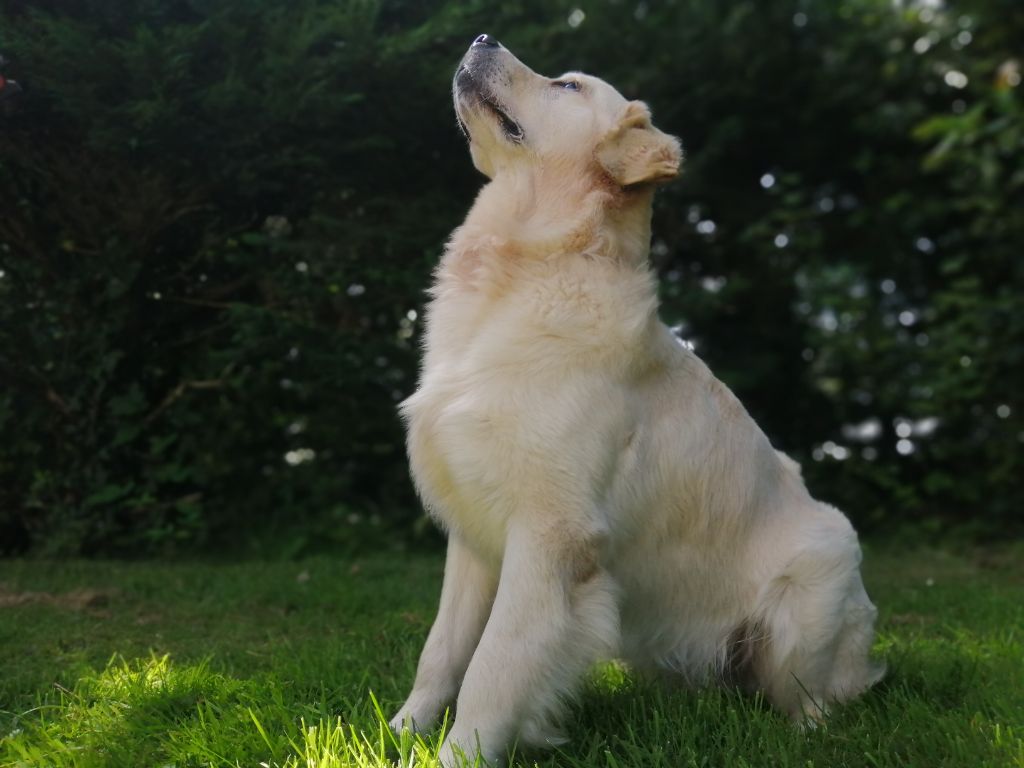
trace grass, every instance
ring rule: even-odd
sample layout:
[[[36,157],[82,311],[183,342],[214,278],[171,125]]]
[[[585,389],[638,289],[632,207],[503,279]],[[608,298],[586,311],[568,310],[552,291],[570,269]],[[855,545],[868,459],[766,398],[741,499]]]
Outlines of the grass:
[[[0,766],[122,766],[130,768],[205,766],[361,767],[429,765],[440,739],[393,738],[382,722],[406,693],[437,599],[443,567],[439,556],[388,554],[349,560],[312,559],[296,563],[235,564],[0,561]],[[793,728],[758,699],[722,690],[685,691],[634,678],[612,663],[596,669],[571,722],[572,742],[559,751],[514,756],[519,764],[617,768],[705,766],[1024,766],[1024,548],[1019,544],[952,554],[935,550],[867,551],[864,576],[881,612],[877,651],[889,661],[889,677],[866,697],[839,710],[825,727],[805,733]]]

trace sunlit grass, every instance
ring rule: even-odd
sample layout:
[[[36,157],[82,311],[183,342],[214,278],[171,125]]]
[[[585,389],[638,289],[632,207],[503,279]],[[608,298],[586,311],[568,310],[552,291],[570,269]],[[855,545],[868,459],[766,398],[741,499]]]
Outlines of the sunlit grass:
[[[248,565],[0,562],[0,638],[0,766],[122,766],[128,767],[255,766],[294,768],[358,768],[432,765],[443,733],[394,736],[384,722],[405,693],[436,602],[441,572],[440,558],[379,556],[356,561],[313,561]],[[1024,564],[1005,548],[957,557],[937,552],[868,553],[865,575],[882,612],[877,649],[889,663],[888,679],[861,700],[838,711],[822,729],[798,732],[758,698],[721,690],[687,691],[633,676],[623,665],[608,664],[595,669],[569,725],[572,741],[556,753],[515,753],[515,762],[548,766],[904,766],[1024,766]],[[106,597],[83,604],[60,597],[85,586]]]

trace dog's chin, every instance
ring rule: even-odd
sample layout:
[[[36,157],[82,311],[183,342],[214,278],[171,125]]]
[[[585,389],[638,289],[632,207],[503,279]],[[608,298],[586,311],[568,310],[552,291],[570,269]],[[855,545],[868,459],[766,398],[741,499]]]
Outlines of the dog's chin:
[[[466,123],[458,109],[456,109],[456,123],[459,130],[467,141],[472,142],[472,136]]]

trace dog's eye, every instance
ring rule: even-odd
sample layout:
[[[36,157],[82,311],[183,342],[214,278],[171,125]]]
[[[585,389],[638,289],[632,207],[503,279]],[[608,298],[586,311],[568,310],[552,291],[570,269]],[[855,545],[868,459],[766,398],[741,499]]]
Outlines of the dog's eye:
[[[566,90],[576,91],[580,91],[580,86],[578,82],[569,80],[570,81],[555,81],[552,85],[556,87],[562,88]]]

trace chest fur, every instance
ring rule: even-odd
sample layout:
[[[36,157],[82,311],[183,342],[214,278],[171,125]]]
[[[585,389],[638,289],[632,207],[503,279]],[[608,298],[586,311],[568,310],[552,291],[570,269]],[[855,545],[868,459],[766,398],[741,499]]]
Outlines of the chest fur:
[[[654,318],[654,302],[645,280],[637,279],[630,297],[628,280],[613,285],[607,276],[564,267],[513,281],[499,295],[456,281],[440,282],[428,311],[427,347],[419,389],[401,407],[408,426],[408,448],[413,476],[427,509],[446,527],[455,528],[483,549],[499,552],[509,518],[520,508],[560,493],[584,495],[584,489],[597,487],[595,476],[607,470],[608,434],[621,427],[602,423],[601,414],[622,412],[606,399],[619,397],[638,352]]]

